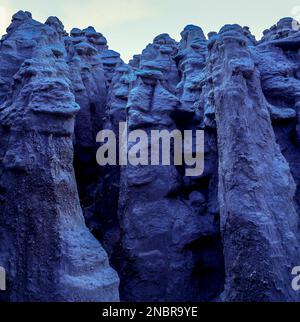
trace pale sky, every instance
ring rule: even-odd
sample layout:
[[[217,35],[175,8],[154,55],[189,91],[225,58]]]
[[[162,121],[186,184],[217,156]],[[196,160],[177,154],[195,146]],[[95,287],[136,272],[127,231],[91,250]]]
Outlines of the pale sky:
[[[83,28],[92,25],[107,38],[110,48],[120,52],[122,57],[127,62],[135,54],[140,53],[145,46],[152,41],[155,36],[161,33],[169,33],[175,40],[180,40],[180,33],[187,24],[200,25],[206,34],[211,31],[218,31],[224,24],[233,23],[249,26],[253,34],[260,38],[264,29],[268,28],[283,17],[290,16],[300,19],[300,0],[175,0],[46,0],[0,0],[0,35],[5,34],[6,28],[10,22],[12,14],[20,10],[30,11],[36,20],[44,22],[48,16],[57,16],[64,24],[67,31],[74,27]]]

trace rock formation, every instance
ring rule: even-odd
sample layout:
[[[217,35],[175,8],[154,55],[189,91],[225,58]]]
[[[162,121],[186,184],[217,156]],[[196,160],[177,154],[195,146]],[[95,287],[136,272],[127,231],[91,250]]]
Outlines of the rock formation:
[[[0,264],[8,270],[8,291],[3,294],[5,300],[14,301],[117,301],[119,297],[118,292],[118,277],[109,265],[107,256],[104,250],[88,230],[85,225],[79,201],[72,163],[72,137],[74,130],[75,115],[80,109],[71,90],[70,71],[65,59],[66,55],[63,39],[56,27],[61,25],[52,18],[44,25],[32,20],[29,14],[17,13],[17,19],[21,15],[23,23],[16,25],[14,20],[1,46],[1,53],[9,60],[12,56],[20,57],[23,48],[30,48],[30,58],[24,59],[17,73],[12,77],[10,90],[7,94],[7,98],[1,107],[0,123],[1,127],[1,144],[0,183],[1,189]],[[33,30],[30,35],[34,35],[34,40],[25,39],[27,29]]]
[[[218,136],[219,166],[219,193],[221,228],[224,250],[226,279],[224,299],[231,301],[263,301],[297,299],[297,295],[289,286],[291,270],[299,260],[299,233],[298,228],[299,220],[294,203],[295,185],[287,162],[284,158],[276,141],[266,100],[261,89],[259,71],[256,67],[249,48],[253,44],[245,35],[241,26],[232,25],[223,27],[218,35],[211,39],[209,46],[210,51],[208,57],[214,90],[214,98]]]
[[[220,240],[218,236],[218,225],[214,223],[215,217],[208,212],[206,204],[206,196],[192,184],[185,184],[184,179],[181,174],[182,170],[178,169],[174,166],[159,166],[142,166],[134,167],[130,166],[122,168],[120,198],[120,224],[122,228],[121,243],[127,259],[121,261],[121,272],[125,272],[124,279],[121,278],[121,296],[128,300],[170,301],[191,300],[209,300],[216,296],[222,287],[223,269]],[[180,92],[180,76],[176,66],[176,59],[180,59],[176,42],[167,35],[163,34],[155,38],[153,43],[147,47],[139,58],[139,63],[136,67],[137,80],[129,94],[127,107],[129,128],[149,130],[172,129],[176,128],[178,119],[187,114],[186,122],[192,126],[193,116],[188,119],[190,106],[186,107],[177,96]],[[188,71],[188,61],[193,59],[193,52],[186,54],[186,65],[182,64]],[[203,252],[211,255],[211,261],[207,261]],[[187,81],[184,73],[182,83],[188,82],[192,76]],[[181,97],[189,97],[183,93]],[[185,83],[183,88],[189,88]],[[210,284],[208,288],[202,286]],[[203,249],[204,244],[208,246]]]
[[[299,242],[300,184],[300,128],[299,123],[300,75],[299,64],[300,32],[293,30],[294,20],[286,17],[265,32],[261,40],[257,41],[248,28],[235,25],[225,25],[219,33],[213,32],[206,37],[200,27],[192,25],[185,26],[178,43],[167,34],[159,35],[127,64],[122,61],[119,54],[108,47],[106,38],[92,27],[81,30],[75,27],[68,35],[59,19],[51,17],[43,24],[33,20],[29,12],[17,12],[0,44],[0,264],[8,270],[8,291],[0,295],[6,301],[108,301],[172,301],[300,301],[300,295],[291,288],[293,266],[300,266]],[[149,134],[153,130],[205,130],[205,167],[202,175],[191,177],[185,175],[188,164],[170,166],[122,165],[100,167],[96,162],[96,135],[99,130],[109,129],[118,134],[119,122],[126,122],[129,130],[143,130]],[[117,136],[117,144],[123,141]]]

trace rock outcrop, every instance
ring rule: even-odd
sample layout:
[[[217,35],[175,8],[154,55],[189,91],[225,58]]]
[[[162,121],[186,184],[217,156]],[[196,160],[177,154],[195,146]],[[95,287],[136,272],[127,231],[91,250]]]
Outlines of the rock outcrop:
[[[127,166],[122,169],[119,210],[120,224],[122,228],[121,242],[126,258],[119,264],[124,275],[121,284],[120,294],[127,300],[167,301],[194,300],[209,300],[217,293],[218,287],[213,288],[218,282],[214,282],[208,290],[201,287],[205,279],[213,281],[214,272],[214,264],[210,263],[206,268],[206,259],[202,258],[201,245],[212,235],[217,234],[213,216],[202,216],[206,213],[205,198],[200,192],[189,192],[181,191],[182,178],[175,166]],[[180,80],[174,57],[177,52],[177,43],[167,35],[163,34],[155,38],[153,43],[146,48],[140,57],[140,63],[136,71],[137,77],[135,84],[129,94],[127,107],[128,111],[127,121],[129,129],[142,129],[146,131],[167,129],[171,131],[177,127],[172,115],[180,107],[180,101],[176,94],[176,87]],[[214,252],[214,246],[212,240],[211,250],[214,261],[218,262],[218,254]],[[216,266],[216,271],[222,271],[222,259]],[[192,202],[200,204],[198,209],[192,207]],[[198,271],[196,265],[203,265]],[[213,271],[206,273],[205,269]]]
[[[299,260],[299,218],[294,204],[295,186],[288,163],[284,158],[276,141],[267,102],[261,88],[259,71],[256,67],[249,47],[253,45],[244,34],[243,29],[239,26],[233,25],[223,27],[218,35],[210,41],[208,60],[214,88],[214,102],[218,134],[219,168],[219,192],[221,224],[224,252],[226,276],[224,299],[228,301],[280,301],[297,299],[297,295],[289,285],[291,270]]]
[[[0,294],[4,301],[116,301],[120,298],[124,301],[300,301],[300,295],[291,288],[293,266],[300,266],[299,246],[300,182],[300,111],[300,72],[299,67],[300,31],[295,31],[293,18],[285,18],[264,32],[263,38],[257,42],[248,27],[225,25],[219,33],[213,32],[206,37],[200,27],[192,25],[185,26],[178,43],[167,34],[158,35],[140,55],[135,55],[129,64],[124,63],[119,54],[108,47],[106,38],[92,27],[81,30],[74,27],[69,35],[56,17],[49,17],[45,24],[34,21],[29,12],[17,12],[0,44],[0,265],[8,270],[8,292]],[[142,130],[149,134],[154,130],[205,130],[205,161],[203,174],[192,177],[185,176],[188,164],[177,165],[119,165],[99,167],[96,162],[96,133],[104,128],[118,133],[120,122],[127,122],[127,131]],[[127,142],[126,147],[130,149],[135,142]],[[117,145],[122,144],[122,138],[117,136]],[[199,152],[194,144],[192,153]]]
[[[71,89],[70,70],[65,60],[66,54],[63,40],[59,31],[60,24],[53,19],[48,20],[46,25],[35,22],[27,13],[18,13],[17,17],[26,15],[24,25],[13,22],[1,44],[0,52],[4,55],[9,44],[10,51],[7,60],[14,56],[20,57],[27,40],[32,52],[21,64],[18,72],[12,77],[10,89],[0,111],[1,138],[0,181],[1,190],[0,247],[0,264],[7,269],[8,291],[1,294],[5,300],[14,301],[115,301],[119,300],[118,287],[118,276],[109,265],[107,255],[99,243],[86,228],[79,201],[72,162],[73,156],[72,138],[74,131],[75,114],[80,110]],[[27,28],[33,30],[34,40],[26,39]]]

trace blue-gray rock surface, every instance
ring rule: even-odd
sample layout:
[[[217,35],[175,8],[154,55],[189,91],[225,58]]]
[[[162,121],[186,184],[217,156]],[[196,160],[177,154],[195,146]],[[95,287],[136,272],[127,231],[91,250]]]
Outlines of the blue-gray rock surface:
[[[28,13],[19,12],[15,16],[6,36],[1,42],[0,53],[9,62],[16,57],[14,67],[19,69],[15,74],[10,64],[5,62],[6,69],[1,69],[1,78],[4,74],[9,89],[1,105],[0,120],[1,135],[0,184],[1,188],[0,221],[0,265],[7,270],[8,290],[0,295],[6,301],[118,301],[119,297],[118,287],[119,281],[117,273],[110,267],[107,254],[85,225],[84,219],[79,201],[73,166],[73,150],[72,139],[74,131],[75,116],[80,109],[72,89],[73,85],[62,34],[63,26],[54,18],[48,19],[46,24],[35,22]]]
[[[0,43],[0,263],[8,271],[8,292],[0,300],[11,301],[122,301],[300,301],[300,295],[291,288],[293,266],[300,266],[299,238],[300,190],[300,59],[300,31],[294,31],[292,18],[284,18],[265,32],[261,40],[257,41],[248,28],[237,25],[226,25],[218,32],[210,32],[207,38],[200,27],[191,24],[185,27],[178,42],[166,34],[159,35],[127,64],[122,61],[120,54],[109,48],[105,37],[90,26],[82,30],[74,27],[69,35],[56,17],[51,17],[43,24],[33,20],[30,13],[20,11],[15,15]],[[205,130],[205,168],[202,176],[188,177],[184,173],[188,166],[99,166],[96,162],[96,133],[106,128],[118,133],[119,123],[127,121],[129,130],[198,130]]]

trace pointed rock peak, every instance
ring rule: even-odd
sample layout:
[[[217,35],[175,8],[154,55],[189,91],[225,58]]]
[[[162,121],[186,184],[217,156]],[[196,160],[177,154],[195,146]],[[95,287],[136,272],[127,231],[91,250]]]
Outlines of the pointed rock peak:
[[[80,37],[84,35],[84,31],[80,30],[82,29],[77,28],[73,28],[70,33],[71,37]]]
[[[88,32],[92,33],[96,33],[96,31],[94,27],[93,26],[89,26],[86,28],[82,30],[86,33],[90,33]]]
[[[23,21],[28,19],[32,19],[32,14],[30,12],[26,11],[21,11],[21,10],[19,11],[12,16],[12,21]]]
[[[197,37],[198,38],[205,40],[206,40],[206,38],[201,27],[195,25],[189,24],[191,25],[187,25],[181,33],[181,35],[182,39],[188,41],[188,38],[192,37],[193,38]]]
[[[63,23],[56,17],[55,16],[51,16],[46,20],[45,24],[51,27],[56,30],[59,34],[66,34]]]
[[[96,31],[94,27],[90,26],[89,27],[83,30],[83,32],[86,37],[91,44],[98,46],[105,46],[107,45],[107,41],[105,37],[104,37],[102,33]]]
[[[148,44],[146,48],[143,51],[141,56],[141,60],[154,60],[159,56],[162,54],[163,56],[165,55],[169,56],[170,55],[174,55],[177,51],[177,49],[178,43],[166,33],[164,33],[155,37],[152,44]]]
[[[19,11],[13,15],[12,18],[11,23],[7,29],[7,33],[9,34],[16,30],[19,26],[30,20],[32,20],[32,15],[30,12],[24,11]]]
[[[187,25],[181,33],[181,40],[179,44],[179,52],[177,58],[179,59],[188,54],[190,50],[200,52],[202,52],[206,50],[206,43],[207,41],[202,29],[200,27],[193,25]]]
[[[248,37],[250,34],[253,37],[249,29],[249,27],[243,27],[237,24],[226,24],[228,25],[224,25],[220,30],[219,34],[223,34],[228,32],[231,33],[237,33],[242,34]]]
[[[219,34],[223,34],[222,33],[235,31],[238,32],[242,32],[242,28],[243,29],[240,25],[236,24],[227,24],[222,27],[221,28],[219,32]]]
[[[94,27],[90,26],[82,30],[78,28],[73,28],[70,33],[71,38],[74,38],[70,40],[76,43],[85,41],[87,42],[93,46],[99,51],[107,50],[108,49],[107,42],[106,38],[102,35],[102,33],[97,32]]]
[[[286,38],[296,33],[299,29],[299,23],[294,19],[290,17],[286,17],[281,19],[275,24],[268,29],[263,32],[263,37],[261,41],[262,42],[269,41],[273,41],[281,39]]]
[[[171,38],[169,34],[165,33],[159,35],[154,38],[153,43],[156,44],[161,45],[176,44],[176,41],[172,38]]]
[[[196,25],[190,24],[188,25],[186,25],[183,31],[183,32],[186,31],[199,31],[203,33],[203,31],[201,27]]]
[[[292,29],[292,25],[294,20],[294,18],[290,17],[285,17],[281,19],[277,22],[276,26],[278,30],[287,29],[291,30]]]
[[[226,34],[228,37],[229,35],[236,38],[242,38],[245,40],[247,40],[248,45],[256,45],[256,40],[254,36],[251,33],[249,29],[249,27],[243,27],[237,24],[226,24],[228,25],[224,25],[220,30],[219,35],[225,36],[224,35]]]

